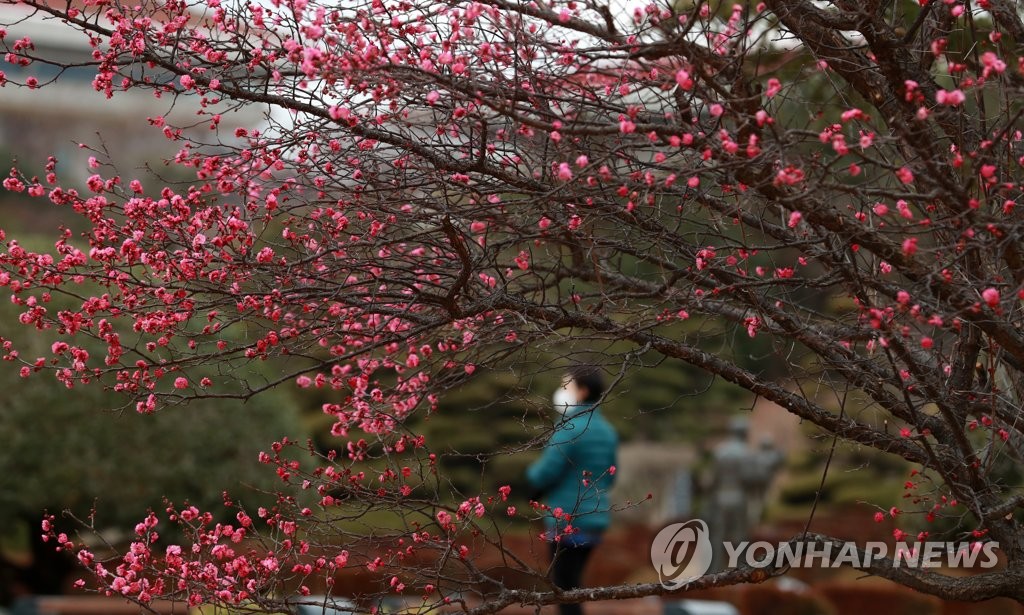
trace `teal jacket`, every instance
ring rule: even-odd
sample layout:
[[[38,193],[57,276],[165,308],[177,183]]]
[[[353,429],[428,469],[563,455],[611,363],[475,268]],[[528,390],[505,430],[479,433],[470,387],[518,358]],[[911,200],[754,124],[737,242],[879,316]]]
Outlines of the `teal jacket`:
[[[564,530],[567,522],[555,518],[552,513],[557,507],[572,516],[570,524],[581,533],[598,535],[608,527],[610,520],[610,504],[609,491],[614,481],[614,473],[609,469],[617,463],[618,435],[596,406],[578,405],[570,408],[556,426],[540,458],[527,468],[526,477],[532,487],[543,492],[543,502],[551,508],[544,521],[550,536],[552,530],[559,532]]]

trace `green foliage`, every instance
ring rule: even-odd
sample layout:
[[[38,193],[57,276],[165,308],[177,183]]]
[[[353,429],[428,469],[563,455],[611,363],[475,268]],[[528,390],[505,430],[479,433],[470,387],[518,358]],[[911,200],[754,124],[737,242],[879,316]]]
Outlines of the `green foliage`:
[[[18,394],[0,399],[0,429],[8,436],[0,454],[0,492],[3,496],[0,518],[5,525],[16,515],[35,515],[46,507],[52,511],[68,508],[82,515],[97,501],[101,520],[117,526],[137,519],[150,507],[160,507],[163,495],[179,503],[187,498],[198,506],[213,507],[221,498],[222,491],[228,490],[244,501],[257,495],[239,487],[272,488],[277,476],[255,460],[258,452],[281,434],[297,432],[294,417],[287,404],[265,396],[249,404],[198,402],[187,408],[173,408],[153,416],[142,416],[129,411],[112,412],[108,409],[119,400],[97,388],[83,390],[69,397],[59,384],[38,378],[18,385]]]
[[[531,440],[545,438],[545,429],[552,424],[546,395],[557,386],[558,374],[546,374],[536,379],[532,390],[515,374],[509,371],[482,372],[470,383],[442,398],[437,412],[427,417],[419,417],[411,426],[413,430],[425,435],[427,443],[435,449],[441,459],[441,475],[450,482],[455,492],[465,494],[482,491],[493,494],[501,485],[520,485],[527,465],[533,460],[535,454],[516,454],[529,448]]]
[[[97,527],[130,527],[150,508],[162,509],[164,498],[219,510],[224,490],[245,505],[271,501],[262,491],[273,489],[280,483],[273,471],[257,462],[257,454],[283,435],[303,436],[294,402],[281,391],[265,393],[244,404],[235,400],[202,399],[185,406],[173,407],[154,415],[138,415],[133,408],[123,409],[125,398],[94,383],[69,391],[48,372],[38,372],[23,380],[14,365],[0,371],[0,386],[11,393],[0,398],[0,433],[5,434],[0,453],[0,520],[9,538],[17,532],[17,520],[37,520],[45,508],[54,514],[67,509],[81,517],[97,506]],[[42,356],[42,346],[50,344],[47,334],[15,325],[2,332],[4,338],[13,341],[24,357]],[[15,322],[16,307],[9,304],[1,310],[5,322]],[[101,347],[89,350],[101,354]]]
[[[902,460],[868,449],[847,444],[838,445],[832,457],[829,471],[822,485],[822,477],[828,457],[830,440],[820,446],[792,456],[788,461],[786,470],[787,478],[781,487],[778,505],[772,512],[773,516],[786,516],[789,511],[803,516],[816,499],[820,508],[863,502],[874,504],[900,502],[902,493],[902,485],[893,481],[891,477],[903,475],[908,471],[908,464]]]

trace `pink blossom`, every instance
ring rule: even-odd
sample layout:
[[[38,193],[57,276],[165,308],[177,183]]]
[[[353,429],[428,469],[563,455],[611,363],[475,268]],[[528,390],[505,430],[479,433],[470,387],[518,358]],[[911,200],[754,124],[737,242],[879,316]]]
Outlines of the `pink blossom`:
[[[854,108],[843,112],[840,117],[841,121],[845,123],[850,121],[854,119],[863,119],[865,115],[862,110]]]
[[[565,181],[569,181],[573,179],[573,174],[571,169],[568,163],[563,162],[559,164],[558,169],[557,176],[560,180]]]
[[[988,306],[994,308],[999,306],[1001,300],[999,291],[995,288],[989,287],[982,292],[982,298]]]
[[[257,262],[262,263],[268,263],[272,261],[274,257],[274,252],[272,248],[268,247],[263,247],[258,253],[256,258]]]
[[[451,515],[446,511],[442,510],[437,512],[436,518],[440,526],[444,529],[448,529],[452,524],[452,520]]]
[[[177,377],[174,382],[174,387],[177,389],[183,389],[187,388],[189,384],[187,379],[183,377]]]
[[[791,165],[779,170],[776,176],[774,183],[777,185],[783,185],[792,186],[802,182],[804,178],[804,174],[802,170]]]
[[[904,99],[906,102],[910,102],[914,100],[915,96],[914,92],[916,91],[919,85],[916,81],[912,80],[905,80],[904,82],[905,90],[904,95]]]
[[[954,106],[959,106],[966,100],[966,96],[961,90],[957,89],[949,91],[940,89],[936,93],[936,102],[941,105]]]
[[[332,106],[327,110],[332,120],[339,121],[343,120],[345,121],[349,120],[352,116],[351,110],[344,107]]]
[[[985,68],[983,70],[983,76],[987,78],[992,73],[1001,74],[1006,70],[1006,65],[994,52],[988,51],[981,55],[982,64]]]
[[[693,82],[688,71],[681,68],[675,73],[675,80],[679,87],[684,90],[687,91],[691,90],[693,86]]]

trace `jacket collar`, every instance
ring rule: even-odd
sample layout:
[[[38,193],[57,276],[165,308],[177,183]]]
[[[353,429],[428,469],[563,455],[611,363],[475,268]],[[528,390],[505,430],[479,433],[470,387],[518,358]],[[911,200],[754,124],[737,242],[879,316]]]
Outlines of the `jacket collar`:
[[[570,420],[588,411],[599,412],[599,407],[595,404],[582,403],[584,404],[577,404],[569,406],[561,420],[566,421]]]

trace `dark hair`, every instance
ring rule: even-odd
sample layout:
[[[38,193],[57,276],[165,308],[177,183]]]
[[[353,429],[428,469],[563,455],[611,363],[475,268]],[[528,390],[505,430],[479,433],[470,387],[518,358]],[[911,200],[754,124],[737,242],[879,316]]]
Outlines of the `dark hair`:
[[[585,403],[594,403],[598,402],[605,391],[604,379],[600,370],[594,366],[586,365],[573,365],[566,370],[565,375],[579,387],[583,387],[587,389],[587,398],[582,401]]]

